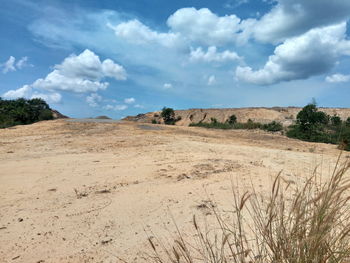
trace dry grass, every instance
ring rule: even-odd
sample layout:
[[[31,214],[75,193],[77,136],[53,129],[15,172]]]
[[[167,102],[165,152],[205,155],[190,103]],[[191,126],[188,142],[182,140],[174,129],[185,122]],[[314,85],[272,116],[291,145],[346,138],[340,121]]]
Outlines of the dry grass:
[[[341,155],[329,180],[321,182],[316,169],[311,177],[300,185],[291,185],[282,181],[280,175],[277,176],[267,198],[254,191],[241,194],[234,190],[233,199],[234,211],[230,216],[231,220],[227,220],[227,215],[221,213],[215,206],[212,210],[216,219],[216,225],[204,226],[193,216],[193,225],[194,235],[189,238],[176,227],[177,233],[169,246],[154,238],[149,238],[151,252],[146,258],[147,262],[193,263],[197,262],[220,263],[228,262],[239,263],[339,263],[350,262],[350,215],[349,202],[350,178],[345,177],[350,166],[348,162],[340,165]]]

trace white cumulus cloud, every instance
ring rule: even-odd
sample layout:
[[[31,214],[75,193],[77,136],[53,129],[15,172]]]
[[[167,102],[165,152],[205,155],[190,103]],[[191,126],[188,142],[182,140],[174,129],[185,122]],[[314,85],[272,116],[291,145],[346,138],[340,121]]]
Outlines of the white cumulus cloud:
[[[10,56],[8,60],[2,65],[3,68],[2,72],[5,74],[12,71],[16,71],[15,64],[15,58],[12,56]]]
[[[99,57],[93,52],[87,49],[79,55],[72,55],[64,59],[64,61],[60,64],[55,66],[55,69],[63,76],[70,78],[74,78],[85,79],[93,81],[98,81],[105,77],[111,77],[117,80],[124,80],[127,78],[125,69],[121,66],[115,63],[111,60],[107,59],[101,62]]]
[[[122,111],[127,109],[129,107],[126,105],[111,105],[109,104],[103,107],[106,111],[107,110]]]
[[[28,85],[24,85],[23,87],[16,90],[10,90],[3,94],[3,97],[6,99],[26,98],[28,98],[32,92],[32,90],[31,86]]]
[[[57,103],[61,102],[62,97],[60,93],[55,92],[51,93],[42,93],[35,91],[33,91],[33,88],[29,85],[24,85],[23,87],[16,90],[10,90],[2,95],[6,99],[11,99],[24,98],[31,99],[36,98],[40,98],[44,100],[49,103]]]
[[[94,81],[80,77],[67,76],[62,74],[60,70],[55,70],[50,73],[43,79],[39,79],[35,81],[32,85],[33,88],[53,91],[56,90],[74,92],[78,93],[95,92],[99,90],[105,90],[110,84],[107,82]]]
[[[178,10],[172,15],[168,19],[167,23],[173,32],[179,33],[184,37],[192,41],[207,45],[223,45],[234,42],[238,40],[242,25],[240,25],[241,19],[234,15],[219,16],[213,13],[207,8],[198,9],[192,8],[183,8]]]
[[[28,64],[28,57],[26,56],[24,57],[23,57],[16,63],[16,67],[19,69],[21,69],[25,67],[31,66],[31,67],[34,65]]]
[[[90,94],[90,95],[86,97],[86,102],[87,102],[89,106],[93,107],[97,107],[100,102],[102,101],[102,97],[96,93],[94,93]]]
[[[135,98],[126,98],[125,100],[124,98],[124,103],[129,104],[131,104],[135,103],[136,99],[135,101]]]
[[[326,77],[326,81],[330,83],[334,83],[349,82],[350,80],[350,75],[336,74],[332,74],[334,75],[328,76]]]
[[[218,52],[216,47],[214,46],[210,46],[206,52],[200,47],[196,49],[191,51],[190,56],[190,60],[193,61],[214,62],[236,61],[238,61],[242,59],[236,52],[231,52],[233,51],[226,50],[222,52]]]
[[[110,28],[114,30],[115,33],[118,37],[123,38],[132,43],[138,44],[157,43],[163,46],[168,47],[175,47],[181,44],[182,41],[179,35],[171,32],[165,33],[161,33],[152,30],[147,26],[140,22],[140,21],[136,19],[125,22],[121,23],[115,26],[109,25]]]
[[[55,65],[53,71],[51,72],[44,78],[37,79],[34,83],[22,87],[16,90],[11,90],[2,95],[6,98],[11,98],[39,96],[55,103],[59,102],[62,98],[58,91],[63,91],[79,93],[93,93],[86,99],[91,107],[101,100],[99,95],[95,94],[98,90],[104,90],[109,86],[109,82],[103,81],[101,80],[107,77],[119,80],[125,80],[127,77],[125,69],[110,59],[107,59],[101,62],[100,58],[93,52],[87,49],[79,55],[71,55],[65,59],[61,64]],[[27,58],[23,57],[17,64],[18,68],[23,67],[27,61]],[[49,91],[48,94],[41,92],[43,91]],[[12,60],[14,64],[16,60]]]
[[[236,77],[240,80],[250,83],[261,85],[268,85],[277,83],[283,81],[287,81],[299,79],[303,79],[328,72],[335,64],[338,58],[342,55],[349,55],[350,41],[346,40],[346,23],[341,23],[336,25],[320,28],[315,28],[300,36],[288,39],[275,48],[274,54],[270,56],[264,67],[262,69],[255,71],[250,67],[237,67],[236,72]]]
[[[44,100],[48,103],[52,103],[56,104],[61,102],[62,97],[61,94],[60,94],[56,92],[47,94],[43,93],[33,92],[35,93],[31,96],[32,100],[34,98],[40,98]]]
[[[22,69],[25,67],[31,67],[34,65],[28,64],[28,58],[27,56],[23,57],[16,63],[16,58],[12,56],[10,56],[8,60],[5,63],[1,64],[0,65],[0,69],[2,66],[2,72],[5,74],[9,72],[17,71],[17,69]]]
[[[43,79],[36,80],[32,85],[33,88],[54,91],[67,91],[79,93],[93,92],[94,93],[100,90],[104,90],[109,86],[109,82],[102,82],[101,79],[108,77],[114,78],[117,80],[124,80],[127,78],[125,69],[122,66],[115,63],[111,60],[107,59],[102,62],[99,57],[93,52],[87,49],[79,55],[72,55],[68,57],[59,65],[55,65],[54,70]]]
[[[269,12],[262,17],[255,25],[253,34],[257,40],[265,42],[271,42],[282,41],[289,37],[300,35],[313,28],[327,26],[345,21],[350,18],[350,1],[344,0],[278,0],[276,6]]]
[[[172,89],[173,87],[173,85],[169,83],[166,83],[163,85],[163,89]]]

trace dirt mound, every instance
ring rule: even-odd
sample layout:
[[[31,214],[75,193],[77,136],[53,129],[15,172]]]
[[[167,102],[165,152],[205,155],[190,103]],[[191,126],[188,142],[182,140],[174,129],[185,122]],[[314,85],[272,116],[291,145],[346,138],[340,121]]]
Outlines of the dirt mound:
[[[102,116],[98,116],[94,118],[97,119],[105,119],[110,120],[111,118],[107,116],[103,115]]]
[[[210,122],[213,117],[220,122],[225,122],[232,115],[236,115],[238,122],[246,122],[250,119],[255,122],[268,123],[272,121],[276,121],[280,122],[285,126],[293,124],[298,113],[303,108],[297,107],[274,107],[270,108],[259,107],[255,108],[238,108],[216,109],[199,109],[179,110],[175,110],[176,118],[180,117],[182,119],[176,123],[176,125],[183,126],[187,126],[192,123],[205,122]],[[128,116],[123,120],[136,122],[151,123],[154,119],[158,124],[163,122],[159,112],[152,112],[135,116]],[[350,108],[320,108],[320,110],[325,112],[331,116],[336,115],[340,117],[344,120],[350,117]]]
[[[69,117],[62,114],[56,110],[51,109],[54,119],[60,119],[69,118]]]

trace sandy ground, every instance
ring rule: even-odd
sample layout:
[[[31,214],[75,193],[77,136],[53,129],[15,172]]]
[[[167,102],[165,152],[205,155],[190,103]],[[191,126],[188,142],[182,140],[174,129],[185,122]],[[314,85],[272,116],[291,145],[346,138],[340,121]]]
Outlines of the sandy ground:
[[[130,123],[85,123],[57,120],[0,130],[0,262],[120,262],[119,257],[133,263],[142,261],[142,252],[148,249],[146,231],[161,238],[166,237],[173,231],[172,216],[181,230],[190,228],[193,213],[205,217],[210,215],[203,205],[210,199],[214,199],[222,209],[230,209],[232,199],[231,188],[232,182],[242,189],[253,186],[260,191],[265,191],[277,173],[283,169],[282,176],[285,180],[299,181],[311,174],[315,166],[319,165],[319,171],[326,176],[332,168],[339,153],[334,145],[307,143],[260,131],[239,131],[209,130],[191,127],[176,127]]]

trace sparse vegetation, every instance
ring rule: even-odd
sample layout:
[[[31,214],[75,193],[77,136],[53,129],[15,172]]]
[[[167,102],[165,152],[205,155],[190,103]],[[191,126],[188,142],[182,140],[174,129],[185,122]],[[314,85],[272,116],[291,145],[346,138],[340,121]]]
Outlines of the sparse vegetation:
[[[174,124],[182,119],[181,116],[179,116],[175,118],[175,111],[171,108],[164,107],[160,115],[162,118],[164,122],[164,124],[169,125],[176,125]],[[159,117],[159,115],[158,114],[154,114],[154,118]],[[152,123],[154,123],[153,121],[152,119]],[[153,120],[157,121],[155,119]],[[154,122],[156,123],[158,122]]]
[[[227,123],[223,123],[215,121],[211,121],[210,123],[202,122],[196,123],[192,123],[188,126],[197,127],[211,128],[216,129],[233,129],[233,126],[231,124]]]
[[[305,141],[318,142],[330,143],[335,144],[344,144],[345,150],[350,150],[350,127],[348,124],[349,117],[347,121],[343,122],[339,116],[330,116],[323,112],[318,111],[318,109],[315,103],[311,103],[306,106],[298,113],[297,118],[296,124],[291,126],[287,134],[288,137],[300,139]]]
[[[236,123],[237,122],[237,118],[236,115],[231,115],[227,121],[228,123],[232,125]]]
[[[51,110],[48,104],[44,100],[37,98],[31,99],[29,100],[22,98],[14,100],[4,100],[0,98],[0,128],[5,128],[17,125],[30,124],[38,121],[47,120],[53,119],[53,115]]]
[[[273,121],[273,122],[266,124],[262,124],[258,122],[255,122],[250,119],[245,123],[240,123],[233,121],[235,119],[230,119],[224,123],[218,122],[215,118],[211,118],[211,122],[209,123],[202,122],[196,123],[191,123],[190,126],[199,127],[211,128],[218,129],[260,129],[268,131],[275,132],[283,130],[283,127],[281,123]]]
[[[164,107],[162,110],[161,114],[161,118],[162,117],[165,124],[170,125],[174,125],[176,121],[175,117],[175,113],[173,109],[171,108]]]
[[[281,123],[274,121],[271,122],[267,124],[264,124],[263,127],[264,130],[273,132],[282,131],[283,129],[283,125]]]
[[[345,122],[345,125],[348,127],[350,127],[350,118],[349,116]]]
[[[281,174],[275,179],[268,197],[258,194],[255,190],[241,194],[234,187],[233,202],[233,211],[222,213],[215,205],[210,207],[216,219],[216,225],[203,225],[193,216],[193,235],[181,231],[176,225],[177,233],[170,243],[149,237],[151,254],[146,258],[148,262],[166,263],[199,262],[215,263],[222,262],[247,263],[348,263],[350,258],[350,212],[349,208],[350,202],[348,195],[350,188],[350,180],[345,177],[349,168],[349,162],[335,169],[329,180],[321,182],[316,169],[313,175],[300,185],[293,185],[282,180]]]
[[[338,115],[330,116],[323,112],[318,110],[315,102],[314,102],[307,105],[298,113],[296,123],[290,126],[287,132],[287,136],[289,137],[312,142],[319,142],[337,144],[342,145],[342,148],[346,150],[350,150],[350,117],[344,122]],[[255,122],[250,119],[245,123],[237,122],[237,116],[233,115],[224,123],[222,123],[211,117],[211,123],[202,122],[196,123],[191,123],[190,126],[220,129],[261,129],[267,131],[274,132],[283,131],[283,126],[281,123],[274,121],[266,124],[262,124],[258,122]]]

